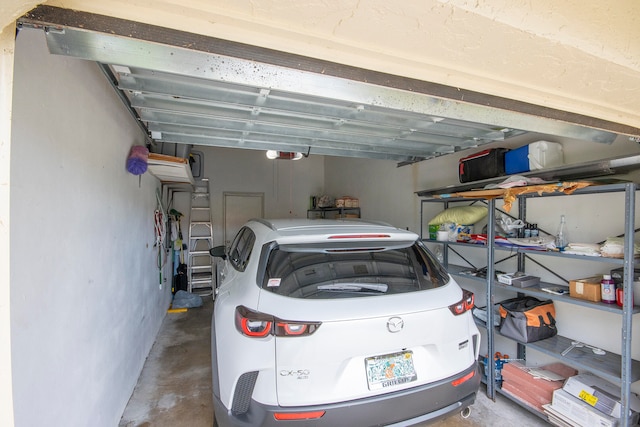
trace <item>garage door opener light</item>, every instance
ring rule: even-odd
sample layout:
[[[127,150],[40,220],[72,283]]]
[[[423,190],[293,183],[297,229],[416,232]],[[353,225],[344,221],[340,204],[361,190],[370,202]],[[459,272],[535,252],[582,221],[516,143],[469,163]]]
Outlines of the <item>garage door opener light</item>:
[[[309,156],[299,152],[287,152],[281,151],[269,150],[266,152],[266,156],[268,159],[275,160],[281,159],[284,160],[298,160],[304,157]]]

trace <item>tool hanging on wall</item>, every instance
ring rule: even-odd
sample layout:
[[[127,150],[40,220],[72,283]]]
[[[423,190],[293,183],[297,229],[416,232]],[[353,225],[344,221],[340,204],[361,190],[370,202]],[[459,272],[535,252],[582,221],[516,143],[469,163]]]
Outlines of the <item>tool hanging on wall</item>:
[[[174,267],[172,287],[172,294],[174,294],[180,290],[186,291],[188,288],[187,269],[187,264],[185,263],[184,250],[188,248],[183,239],[181,224],[182,213],[172,208],[169,212],[169,216],[171,227],[171,236],[173,252],[173,267]]]
[[[154,220],[155,242],[154,246],[157,250],[157,266],[159,270],[159,284],[162,285],[162,269],[166,261],[162,259],[163,246],[166,236],[167,218],[158,192],[156,190],[157,206],[154,212]]]
[[[179,264],[185,264],[184,255],[184,251],[187,247],[186,243],[184,243],[181,224],[182,213],[172,208],[169,212],[171,223],[171,238],[173,242],[173,248],[175,251],[179,251]]]

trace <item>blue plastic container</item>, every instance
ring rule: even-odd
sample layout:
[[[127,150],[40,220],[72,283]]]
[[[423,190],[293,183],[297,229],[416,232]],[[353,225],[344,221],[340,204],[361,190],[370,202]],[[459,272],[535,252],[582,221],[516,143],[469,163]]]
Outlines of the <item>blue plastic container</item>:
[[[507,175],[516,174],[530,171],[530,167],[528,155],[529,155],[529,145],[525,145],[516,149],[511,150],[505,153],[505,171]]]

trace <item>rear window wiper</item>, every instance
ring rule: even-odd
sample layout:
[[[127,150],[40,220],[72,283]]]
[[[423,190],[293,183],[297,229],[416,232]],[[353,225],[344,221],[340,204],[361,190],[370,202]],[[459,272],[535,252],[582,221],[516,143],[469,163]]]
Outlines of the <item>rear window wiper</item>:
[[[371,291],[383,293],[386,293],[388,289],[388,284],[366,283],[336,283],[334,284],[317,285],[318,290],[345,291],[351,291],[355,292],[364,291]]]

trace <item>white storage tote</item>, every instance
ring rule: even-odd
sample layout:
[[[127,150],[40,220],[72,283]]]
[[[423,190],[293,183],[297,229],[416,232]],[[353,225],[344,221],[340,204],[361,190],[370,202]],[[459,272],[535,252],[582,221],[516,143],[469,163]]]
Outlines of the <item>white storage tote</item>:
[[[560,166],[564,163],[562,147],[559,143],[544,141],[539,141],[508,151],[505,155],[505,172],[507,175]]]
[[[530,170],[534,170],[550,168],[561,166],[564,164],[562,145],[559,143],[543,141],[537,141],[539,142],[530,143],[528,157]]]

